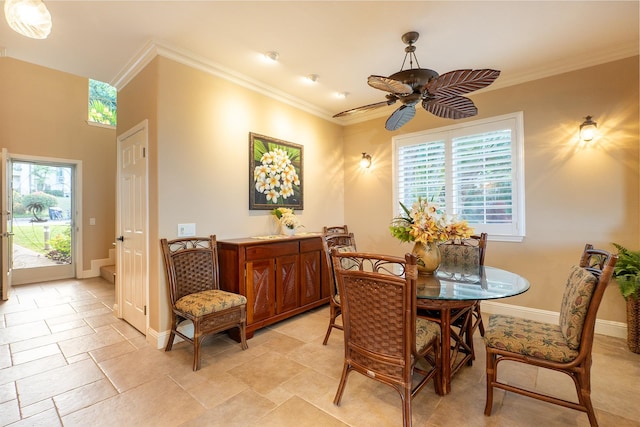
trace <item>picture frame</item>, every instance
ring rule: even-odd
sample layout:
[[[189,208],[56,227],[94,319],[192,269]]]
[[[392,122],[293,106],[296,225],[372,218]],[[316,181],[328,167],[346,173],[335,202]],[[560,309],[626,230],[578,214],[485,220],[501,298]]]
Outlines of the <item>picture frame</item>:
[[[271,137],[250,132],[249,137],[249,210],[272,210],[279,207],[284,207],[299,210],[303,210],[303,146]]]

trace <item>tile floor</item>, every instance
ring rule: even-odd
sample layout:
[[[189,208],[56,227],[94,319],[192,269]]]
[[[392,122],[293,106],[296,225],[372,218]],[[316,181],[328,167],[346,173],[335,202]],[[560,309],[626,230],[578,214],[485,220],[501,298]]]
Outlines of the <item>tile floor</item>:
[[[401,426],[401,398],[391,388],[355,373],[351,374],[340,408],[332,404],[342,367],[342,339],[340,331],[334,331],[326,347],[321,344],[328,321],[328,308],[324,307],[258,331],[249,342],[249,350],[241,351],[240,346],[222,334],[210,339],[202,350],[202,369],[192,372],[192,349],[185,343],[177,344],[169,354],[147,344],[143,335],[112,315],[114,286],[101,278],[44,283],[15,287],[11,300],[0,303],[0,425],[21,426],[314,426]],[[492,417],[485,417],[484,354],[481,340],[476,338],[477,358],[472,367],[465,367],[454,378],[451,394],[440,398],[429,385],[413,401],[413,426],[440,426],[589,426],[585,414],[497,390]],[[640,426],[640,355],[628,351],[625,340],[597,335],[594,351],[592,398],[601,426]],[[574,398],[572,380],[559,374],[535,369],[503,369],[517,383],[526,384],[570,398]]]

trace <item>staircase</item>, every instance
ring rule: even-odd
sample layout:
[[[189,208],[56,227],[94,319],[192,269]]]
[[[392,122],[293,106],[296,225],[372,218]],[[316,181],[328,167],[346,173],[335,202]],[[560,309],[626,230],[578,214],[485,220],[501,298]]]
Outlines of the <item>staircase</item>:
[[[115,284],[115,280],[116,272],[115,265],[106,265],[108,266],[104,266],[100,267],[100,276],[109,282]]]

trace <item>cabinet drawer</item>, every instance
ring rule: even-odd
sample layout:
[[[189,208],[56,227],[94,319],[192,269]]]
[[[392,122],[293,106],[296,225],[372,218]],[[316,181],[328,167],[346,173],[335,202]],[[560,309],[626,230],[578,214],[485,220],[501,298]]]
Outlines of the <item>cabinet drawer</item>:
[[[310,239],[305,239],[300,241],[300,252],[308,252],[320,250],[323,250],[322,242],[321,238],[312,238]]]
[[[259,259],[272,258],[279,256],[291,254],[297,254],[299,250],[299,245],[298,241],[292,241],[290,242],[282,242],[262,245],[250,246],[246,248],[246,259],[247,261]]]

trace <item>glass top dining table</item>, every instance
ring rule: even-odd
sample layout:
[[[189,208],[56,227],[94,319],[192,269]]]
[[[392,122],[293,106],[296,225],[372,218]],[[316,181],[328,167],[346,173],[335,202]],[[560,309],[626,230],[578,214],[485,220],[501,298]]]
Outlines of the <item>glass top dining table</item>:
[[[463,365],[470,365],[475,357],[473,345],[473,334],[480,321],[480,316],[474,323],[474,310],[478,301],[503,298],[519,295],[528,290],[530,286],[528,280],[518,274],[494,267],[483,266],[464,267],[442,264],[432,275],[418,275],[417,284],[417,303],[418,315],[440,324],[442,344],[441,349],[441,394],[448,394],[451,390],[451,378]]]
[[[441,264],[433,275],[418,275],[417,296],[420,299],[463,300],[483,300],[504,298],[521,294],[529,289],[529,282],[523,277],[510,271],[488,266],[478,266],[466,268]]]

